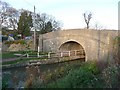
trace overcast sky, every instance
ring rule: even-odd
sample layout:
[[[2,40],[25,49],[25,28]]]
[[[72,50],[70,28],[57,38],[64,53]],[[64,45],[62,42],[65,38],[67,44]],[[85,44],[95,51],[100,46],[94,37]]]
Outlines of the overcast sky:
[[[90,12],[92,12],[92,18],[90,24],[90,28],[94,28],[96,23],[103,28],[108,29],[118,29],[118,1],[120,0],[4,0],[4,1],[9,3],[12,6],[17,9],[22,9],[20,8],[31,10],[29,11],[34,11],[34,6],[35,4],[37,14],[38,13],[46,13],[55,17],[55,18],[63,23],[63,29],[84,28],[86,27],[85,21],[84,23],[83,13],[87,11]]]

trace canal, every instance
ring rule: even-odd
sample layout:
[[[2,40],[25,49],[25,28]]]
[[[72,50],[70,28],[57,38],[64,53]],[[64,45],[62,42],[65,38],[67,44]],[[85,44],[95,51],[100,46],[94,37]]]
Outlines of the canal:
[[[78,66],[78,68],[83,61],[85,60],[81,59],[78,59],[80,60],[74,60],[60,63],[48,64],[44,64],[37,66],[33,66],[21,67],[16,67],[12,68],[2,69],[2,81],[3,87],[12,88],[18,88],[25,87],[25,83],[28,78],[29,75],[28,74],[34,73],[35,75],[36,71],[35,73],[36,69],[35,68],[37,67],[37,74],[40,74],[40,76],[46,73],[47,72],[54,72],[55,70],[60,68],[63,67],[63,68],[67,66]],[[30,68],[31,67],[33,68]]]

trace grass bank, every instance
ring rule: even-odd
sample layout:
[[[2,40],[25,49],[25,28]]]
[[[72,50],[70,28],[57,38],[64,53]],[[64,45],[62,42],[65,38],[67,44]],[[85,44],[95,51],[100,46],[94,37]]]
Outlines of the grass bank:
[[[2,62],[2,65],[13,64],[21,63],[32,60],[43,60],[47,58],[38,58],[37,55],[37,51],[18,51],[16,52],[6,52],[2,53],[2,57],[3,61],[5,59],[10,59],[14,58],[17,60],[9,61]],[[25,54],[29,54],[31,57],[31,55],[35,57],[26,58],[26,56],[24,57],[17,56],[14,54],[20,54],[24,55]],[[42,55],[47,55],[47,53],[40,52],[39,54]]]

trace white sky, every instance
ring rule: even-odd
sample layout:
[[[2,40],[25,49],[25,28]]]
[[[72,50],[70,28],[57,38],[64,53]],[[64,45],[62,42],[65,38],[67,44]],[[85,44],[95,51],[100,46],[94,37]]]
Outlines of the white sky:
[[[55,18],[63,23],[63,29],[78,28],[85,28],[86,26],[85,22],[84,21],[83,13],[87,11],[90,12],[88,11],[92,12],[92,18],[90,24],[90,28],[94,28],[96,23],[106,29],[118,29],[118,4],[119,0],[3,0],[9,3],[12,6],[17,9],[22,9],[20,8],[31,10],[29,11],[34,11],[33,8],[34,4],[35,5],[37,14],[38,13],[46,13],[55,17]]]

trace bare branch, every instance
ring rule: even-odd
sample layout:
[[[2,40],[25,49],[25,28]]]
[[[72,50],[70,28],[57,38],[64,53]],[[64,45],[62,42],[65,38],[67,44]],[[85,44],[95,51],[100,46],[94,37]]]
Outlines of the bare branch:
[[[90,12],[89,14],[85,13],[83,14],[85,22],[87,26],[87,29],[89,29],[89,24],[92,17],[92,13]]]

